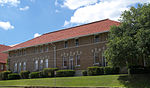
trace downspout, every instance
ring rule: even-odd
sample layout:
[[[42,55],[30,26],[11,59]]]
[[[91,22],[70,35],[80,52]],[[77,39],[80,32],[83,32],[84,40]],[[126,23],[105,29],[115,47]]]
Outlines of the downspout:
[[[54,56],[54,68],[56,68],[56,45],[52,43],[50,44],[52,44],[54,49],[53,48]]]

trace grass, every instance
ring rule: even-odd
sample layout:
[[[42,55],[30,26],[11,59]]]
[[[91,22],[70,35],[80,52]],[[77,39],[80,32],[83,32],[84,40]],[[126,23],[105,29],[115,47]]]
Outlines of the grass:
[[[0,81],[0,86],[46,86],[55,87],[53,86],[62,87],[119,87],[136,88],[150,88],[150,77],[148,76],[142,75],[129,76],[125,74],[121,74],[123,75],[108,75],[92,76],[88,76],[72,77],[65,77],[49,78],[44,78],[32,79],[28,79],[12,80],[8,80]]]

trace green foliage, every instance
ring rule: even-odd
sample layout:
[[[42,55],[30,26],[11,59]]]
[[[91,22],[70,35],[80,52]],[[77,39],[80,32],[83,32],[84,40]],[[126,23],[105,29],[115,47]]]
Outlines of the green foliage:
[[[108,62],[108,64],[114,67],[120,67],[129,66],[140,65],[139,61],[145,60],[147,66],[150,66],[150,14],[150,4],[146,4],[142,5],[138,5],[138,7],[137,8],[131,7],[130,10],[126,11],[124,11],[122,15],[120,20],[121,24],[119,26],[115,26],[111,27],[111,29],[109,35],[107,47],[108,47],[105,52],[105,56]]]
[[[74,76],[75,75],[75,71],[73,70],[59,70],[57,71],[56,72],[56,76],[59,77],[67,77]]]
[[[130,66],[128,70],[128,73],[131,74],[141,74],[150,73],[150,67],[137,66]]]
[[[17,73],[10,73],[12,74],[8,74],[8,78],[9,80],[20,79],[20,75]]]
[[[7,80],[8,78],[8,74],[11,74],[11,71],[3,71],[5,72],[1,72],[0,75],[0,79],[3,80]]]
[[[54,74],[56,70],[57,72],[58,68],[44,68],[43,73],[44,77],[54,77],[55,74]]]
[[[119,74],[120,69],[117,67],[104,67],[104,74]]]
[[[87,70],[83,70],[82,73],[83,76],[87,76]]]
[[[28,71],[21,71],[20,74],[21,78],[24,79],[28,79],[29,77],[30,72]]]
[[[40,78],[41,76],[41,72],[32,72],[29,74],[29,78],[32,78],[30,79],[35,78]]]
[[[89,76],[101,75],[104,74],[104,68],[102,67],[94,66],[92,67],[88,67],[88,72],[87,72]]]

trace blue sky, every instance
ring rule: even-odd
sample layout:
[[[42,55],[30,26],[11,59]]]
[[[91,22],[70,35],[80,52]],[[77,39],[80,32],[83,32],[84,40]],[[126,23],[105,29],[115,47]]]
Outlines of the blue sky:
[[[91,22],[108,18],[113,20],[117,20],[122,12],[122,11],[127,10],[132,6],[136,5],[138,3],[145,3],[150,2],[150,0],[122,0],[0,0],[0,44],[11,45],[20,43],[31,39],[37,36],[45,33],[54,31],[62,29],[69,27],[83,24]]]

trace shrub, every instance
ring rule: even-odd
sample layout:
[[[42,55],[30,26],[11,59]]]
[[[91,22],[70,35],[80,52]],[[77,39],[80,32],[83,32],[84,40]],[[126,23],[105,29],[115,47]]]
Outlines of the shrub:
[[[28,79],[29,77],[30,72],[28,71],[21,71],[20,74],[21,78],[24,79]]]
[[[143,74],[150,73],[150,67],[137,66],[130,66],[128,69],[128,73],[131,74]]]
[[[83,70],[82,73],[83,76],[87,76],[87,71],[85,70]]]
[[[29,78],[40,78],[40,72],[32,72],[29,74]]]
[[[144,67],[144,73],[150,73],[150,67]]]
[[[43,76],[46,77],[54,77],[55,74],[53,73],[59,69],[57,68],[44,68],[43,72]]]
[[[100,75],[104,74],[104,68],[102,67],[95,66],[93,67],[88,67],[88,72],[87,72],[89,76]]]
[[[8,79],[12,80],[15,79],[20,79],[20,75],[17,73],[10,73],[12,74],[8,74]]]
[[[75,75],[75,71],[73,70],[59,70],[57,71],[56,72],[56,76],[59,77],[65,77],[74,76]]]
[[[105,67],[104,70],[104,74],[119,74],[120,69],[117,67]]]
[[[3,71],[5,72],[1,72],[0,75],[0,79],[3,80],[7,80],[8,78],[8,74],[11,74],[11,71]]]

